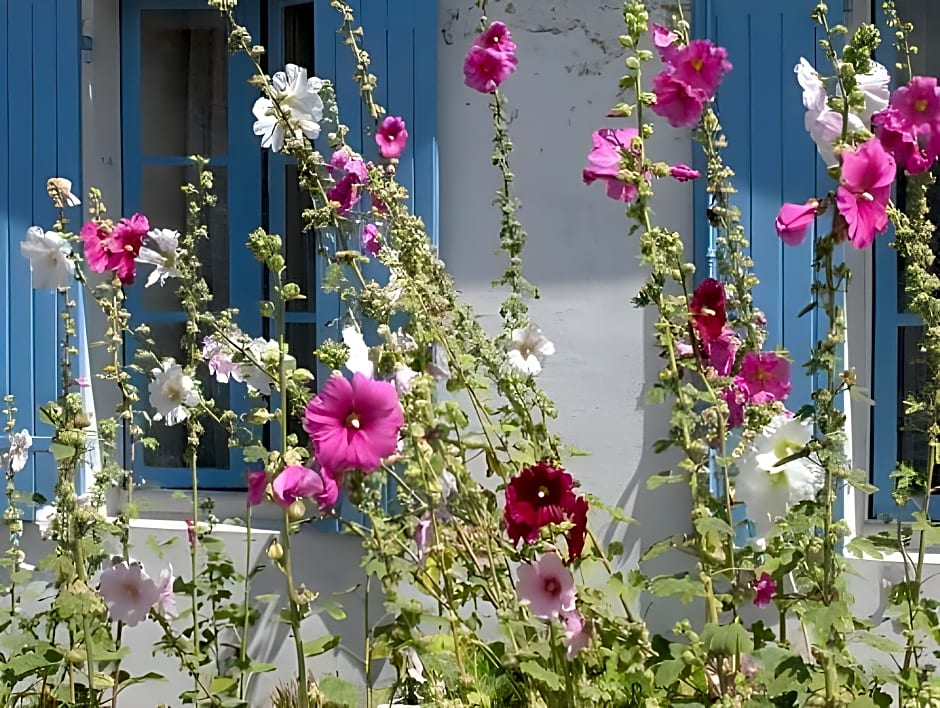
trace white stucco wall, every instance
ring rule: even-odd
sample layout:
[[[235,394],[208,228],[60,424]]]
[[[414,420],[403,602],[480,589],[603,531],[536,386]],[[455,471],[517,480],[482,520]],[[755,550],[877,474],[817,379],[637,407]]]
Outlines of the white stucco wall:
[[[529,241],[525,256],[527,276],[540,288],[542,299],[531,303],[532,315],[557,348],[540,380],[561,412],[555,427],[566,442],[587,450],[591,456],[571,459],[568,466],[583,488],[638,519],[638,526],[608,526],[602,513],[591,517],[600,538],[625,542],[625,565],[633,565],[643,548],[687,526],[688,492],[679,484],[647,492],[646,477],[669,467],[672,460],[649,449],[668,428],[666,408],[644,406],[644,388],[661,366],[651,346],[652,315],[634,308],[629,301],[644,280],[635,240],[628,235],[623,205],[606,198],[602,186],[584,187],[580,176],[595,128],[623,125],[603,116],[618,99],[617,82],[622,72],[620,0],[490,1],[490,18],[507,22],[519,47],[519,71],[504,85],[512,116],[513,166]],[[499,178],[489,159],[490,121],[486,98],[463,86],[462,63],[479,19],[472,0],[440,0],[439,38],[440,251],[464,296],[477,307],[485,327],[497,329],[500,294],[489,287],[504,265],[498,255],[498,216],[490,204]],[[339,598],[350,617],[341,623],[319,614],[305,624],[305,639],[328,631],[343,634],[349,646],[311,662],[314,673],[361,677],[360,653],[367,604],[356,539],[304,529],[295,542],[299,580],[325,596],[357,588]],[[118,111],[117,48],[102,39],[117,36],[116,0],[86,0],[87,31],[96,34],[95,64],[85,66],[84,111],[95,120],[85,125],[85,184],[100,185],[114,204],[119,202],[121,180]],[[154,494],[150,515],[160,518],[141,523],[134,536],[136,557],[155,567],[169,560],[181,572],[188,567],[184,520],[189,514],[163,495]],[[292,648],[284,629],[266,615],[253,643],[253,658],[278,664],[279,672],[259,677],[254,696],[261,697],[293,672]],[[665,180],[658,185],[655,206],[661,223],[692,237],[692,187]],[[659,126],[648,150],[655,160],[690,163],[692,146],[686,132]],[[154,628],[142,626],[133,630],[135,650],[128,667],[146,671],[155,667],[148,648]],[[677,618],[698,610],[659,600],[646,617],[659,629],[667,629]],[[898,571],[899,565],[869,563],[859,567],[865,580],[858,588],[871,601],[871,588]],[[173,704],[182,684],[149,685],[137,695],[150,706],[161,700]],[[257,593],[283,594],[283,580],[270,567],[260,578]],[[221,530],[239,564],[244,556],[243,534],[233,527]],[[367,602],[372,623],[382,617],[382,599],[374,589]],[[49,550],[31,530],[25,544],[31,558]],[[146,542],[176,538],[160,562]],[[650,571],[677,569],[680,557],[666,555]],[[237,511],[243,502],[240,495],[220,495],[220,503]],[[252,553],[254,562],[269,564],[259,542]],[[98,404],[104,410],[111,404],[103,391]],[[273,516],[260,525],[275,528]]]

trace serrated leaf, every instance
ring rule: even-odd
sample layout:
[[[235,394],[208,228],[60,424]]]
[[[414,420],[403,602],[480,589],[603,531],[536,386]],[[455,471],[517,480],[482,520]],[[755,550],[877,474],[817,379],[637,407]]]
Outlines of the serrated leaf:
[[[711,653],[719,655],[730,656],[752,652],[754,647],[751,635],[741,624],[732,623],[727,625],[708,624],[703,629],[701,637]]]
[[[564,685],[560,677],[553,671],[548,670],[542,664],[530,659],[522,662],[518,665],[519,670],[545,685],[550,691],[558,691],[562,690]]]
[[[324,653],[332,649],[338,645],[341,638],[337,635],[325,635],[303,643],[304,657],[313,657]]]
[[[730,525],[725,521],[717,517],[702,517],[695,519],[694,524],[699,534],[704,535],[711,533],[726,537],[733,536],[734,532]]]
[[[685,577],[660,576],[652,580],[649,587],[651,594],[662,597],[669,596],[678,596],[682,602],[687,604],[695,598],[704,596],[704,587],[701,581]]]
[[[867,556],[880,560],[884,557],[882,552],[868,537],[857,537],[846,543],[846,551],[858,559]]]
[[[335,708],[355,708],[359,703],[359,690],[354,684],[334,676],[327,675],[320,679],[317,686],[320,693],[324,699],[324,703]]]

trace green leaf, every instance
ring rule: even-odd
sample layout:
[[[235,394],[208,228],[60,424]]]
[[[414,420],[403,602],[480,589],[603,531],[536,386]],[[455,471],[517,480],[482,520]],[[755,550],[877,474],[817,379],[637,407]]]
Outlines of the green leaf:
[[[699,534],[703,536],[710,533],[716,534],[722,537],[730,537],[734,535],[734,531],[726,521],[717,517],[703,517],[695,519],[694,524]]]
[[[868,556],[879,560],[883,558],[883,553],[868,537],[855,537],[846,546],[846,551],[857,558],[861,558]]]
[[[325,705],[331,706],[334,708],[355,708],[359,703],[359,690],[354,684],[334,676],[324,676],[317,684],[319,692],[323,696]]]
[[[651,475],[647,479],[646,486],[648,490],[654,490],[664,485],[688,481],[688,474],[675,474],[669,471],[665,471]]]
[[[727,625],[721,625],[709,624],[704,627],[701,637],[711,653],[726,656],[732,656],[753,651],[753,641],[749,632],[740,624],[734,623]]]
[[[682,602],[687,604],[695,598],[704,596],[704,587],[701,581],[685,577],[660,576],[651,580],[649,589],[652,594],[658,596],[679,596]]]
[[[524,673],[528,675],[535,680],[543,684],[551,691],[558,691],[562,690],[564,685],[562,679],[554,672],[547,669],[539,662],[530,659],[520,663],[518,668]]]
[[[317,656],[336,647],[339,643],[341,638],[337,635],[325,635],[303,643],[304,657],[310,657]]]
[[[641,555],[640,562],[646,562],[659,556],[671,549],[681,546],[684,540],[683,536],[679,535],[675,535],[655,543]]]
[[[234,688],[238,682],[236,678],[227,676],[215,676],[211,681],[209,689],[212,694],[223,694]]]
[[[681,659],[670,659],[661,662],[655,666],[655,682],[658,687],[672,687],[677,681],[686,665]]]

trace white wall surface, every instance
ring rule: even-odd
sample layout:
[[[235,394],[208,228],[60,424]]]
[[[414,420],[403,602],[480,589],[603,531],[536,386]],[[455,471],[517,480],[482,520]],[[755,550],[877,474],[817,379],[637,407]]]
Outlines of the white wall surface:
[[[645,387],[661,366],[652,345],[652,314],[632,308],[630,300],[645,279],[634,237],[628,237],[623,205],[606,198],[602,185],[584,186],[580,178],[594,129],[625,125],[604,116],[617,101],[623,54],[617,39],[622,27],[620,0],[490,1],[490,18],[507,22],[518,45],[519,70],[504,86],[511,112],[512,164],[529,242],[525,255],[526,275],[540,288],[542,299],[531,303],[532,316],[557,347],[540,380],[559,406],[558,430],[566,442],[589,451],[591,455],[570,460],[568,467],[585,489],[637,519],[637,526],[609,525],[601,512],[591,517],[600,538],[625,542],[625,566],[633,566],[640,552],[654,542],[688,527],[688,490],[677,484],[650,493],[644,484],[649,475],[669,468],[673,459],[650,452],[651,443],[667,431],[667,410],[643,406]],[[498,255],[498,218],[490,204],[499,178],[489,159],[491,130],[487,98],[463,86],[462,63],[479,21],[473,0],[441,0],[438,37],[441,224],[441,254],[465,297],[477,307],[485,327],[497,330],[500,294],[489,287],[504,265]],[[367,601],[356,539],[304,529],[295,542],[299,580],[325,596],[357,588],[340,599],[350,618],[338,623],[321,614],[305,624],[306,640],[328,631],[343,634],[349,648],[319,658],[310,664],[317,676],[334,673],[361,681],[361,667],[350,652],[360,654]],[[117,205],[120,182],[117,70],[116,18],[117,0],[86,0],[86,17],[94,18],[95,65],[86,65],[85,116],[96,116],[85,128],[85,184],[101,185]],[[185,511],[161,494],[150,494],[152,521],[143,521],[135,531],[136,555],[150,567],[161,565],[146,541],[174,539],[164,559],[186,573]],[[290,639],[268,613],[252,641],[254,659],[277,663],[280,671],[260,677],[254,693],[258,706],[277,682],[290,676],[294,664]],[[657,187],[655,206],[660,221],[690,237],[692,232],[692,187],[664,179]],[[655,161],[692,163],[689,134],[659,125],[648,151]],[[658,600],[646,616],[657,630],[667,629],[681,616],[701,617],[700,609]],[[130,668],[154,669],[148,645],[155,628],[141,626],[132,631],[136,641]],[[142,705],[175,704],[182,679],[163,685],[148,685]],[[898,572],[897,564],[863,564],[861,594]],[[282,578],[270,568],[261,576],[256,593],[284,594]],[[222,530],[238,563],[244,558],[243,532],[231,527]],[[31,532],[25,550],[34,559],[49,549]],[[663,558],[647,571],[678,570],[676,554]],[[368,601],[371,622],[382,616],[381,598],[374,591]],[[220,504],[239,511],[244,503],[242,495],[220,495]],[[253,561],[268,564],[262,544],[254,545]],[[108,392],[100,391],[100,410],[109,407]]]

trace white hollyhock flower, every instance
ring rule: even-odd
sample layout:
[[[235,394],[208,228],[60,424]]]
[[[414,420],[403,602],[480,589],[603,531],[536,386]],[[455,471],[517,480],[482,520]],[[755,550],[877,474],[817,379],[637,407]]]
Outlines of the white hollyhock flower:
[[[157,421],[163,419],[167,426],[177,425],[188,417],[190,408],[199,403],[199,395],[192,379],[174,359],[171,358],[163,361],[160,368],[154,368],[151,372],[154,378],[149,384],[150,404],[156,411],[154,417]]]
[[[868,127],[873,114],[888,107],[890,96],[889,88],[890,76],[886,67],[878,62],[870,61],[871,67],[869,73],[856,75],[857,87],[865,95],[865,106],[860,117],[866,127]]]
[[[34,522],[39,530],[40,536],[43,540],[48,540],[52,534],[52,524],[55,514],[55,508],[50,505],[45,505],[36,509],[34,516]]]
[[[246,383],[249,387],[267,395],[275,385],[275,381],[267,372],[276,370],[278,364],[279,348],[278,342],[261,338],[253,338],[244,349],[251,358],[248,362],[240,363],[232,376],[237,381]],[[260,368],[252,362],[258,361],[264,368]],[[288,355],[287,359],[293,359]]]
[[[540,374],[545,357],[554,355],[555,349],[554,344],[545,337],[536,324],[530,323],[526,327],[514,329],[512,333],[512,341],[508,355],[513,366],[526,373],[534,376]]]
[[[68,257],[72,252],[71,244],[55,231],[45,231],[36,225],[28,229],[25,241],[20,244],[20,253],[30,261],[33,287],[37,289],[51,289],[67,287],[74,272],[74,262]]]
[[[145,287],[150,287],[158,282],[163,287],[167,278],[179,278],[181,274],[176,265],[178,257],[179,232],[169,229],[155,229],[148,232],[148,240],[141,248],[137,258],[137,262],[155,266],[146,283]]]
[[[374,366],[369,357],[369,347],[365,344],[363,334],[352,325],[348,325],[343,329],[342,334],[343,341],[349,350],[349,354],[345,363],[345,368],[353,374],[360,373],[370,378],[374,376]]]
[[[52,177],[47,180],[47,192],[52,200],[56,208],[61,209],[68,207],[74,207],[80,205],[81,201],[71,190],[72,186],[72,182],[66,178],[56,177]]]
[[[746,503],[748,517],[755,526],[755,545],[763,548],[776,520],[784,516],[791,505],[814,498],[823,485],[824,477],[821,468],[808,458],[803,457],[779,464],[781,460],[802,450],[812,437],[811,424],[785,415],[777,415],[744,453],[736,465],[738,473],[735,479],[735,498]]]
[[[323,114],[323,102],[318,93],[323,85],[323,81],[315,76],[308,79],[307,69],[293,64],[286,64],[285,71],[275,73],[271,80],[272,89],[277,102],[298,138],[302,134],[312,140],[317,138],[320,132],[319,122]],[[278,119],[278,110],[271,98],[261,97],[254,103],[253,112],[256,119],[253,128],[254,133],[262,138],[262,148],[270,148],[277,153],[283,149],[285,136],[285,127]]]
[[[9,465],[14,473],[21,471],[25,466],[28,460],[28,452],[32,445],[32,438],[28,430],[24,429],[17,433],[10,433],[8,436],[8,452],[0,454],[1,467],[5,467]]]
[[[825,87],[818,73],[810,62],[801,56],[800,61],[794,68],[799,83],[803,90],[803,102],[805,109],[813,111],[823,111],[827,106],[827,95]]]

